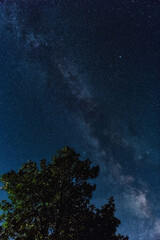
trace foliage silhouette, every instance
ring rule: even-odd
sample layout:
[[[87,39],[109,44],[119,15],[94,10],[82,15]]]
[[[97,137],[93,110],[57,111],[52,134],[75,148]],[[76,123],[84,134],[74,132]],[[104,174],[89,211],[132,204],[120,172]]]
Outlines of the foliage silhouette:
[[[116,235],[117,228],[121,221],[115,217],[115,206],[113,197],[110,198],[108,203],[100,209],[96,209],[95,206],[90,204],[93,191],[96,189],[96,185],[92,185],[88,180],[96,178],[98,176],[99,166],[91,167],[91,162],[88,158],[82,162],[79,158],[81,156],[75,152],[71,147],[65,147],[57,152],[59,153],[52,159],[51,163],[47,163],[45,159],[40,161],[40,168],[38,168],[35,162],[29,161],[22,166],[17,173],[13,170],[1,176],[1,180],[3,184],[2,190],[5,190],[8,194],[8,201],[6,200],[1,201],[0,206],[2,213],[0,216],[1,223],[0,232],[0,239],[7,240],[11,238],[18,240],[92,240],[127,240],[128,238],[121,235]]]

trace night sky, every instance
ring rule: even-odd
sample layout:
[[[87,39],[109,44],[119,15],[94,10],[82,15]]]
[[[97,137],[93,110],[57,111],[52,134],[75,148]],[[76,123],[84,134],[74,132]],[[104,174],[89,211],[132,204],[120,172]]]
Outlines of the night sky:
[[[160,1],[156,0],[149,1],[143,0],[23,0],[0,0],[0,175],[12,169],[16,170],[29,159],[38,163],[40,159],[45,158],[49,161],[56,151],[66,145],[72,147],[80,154],[82,159],[89,157],[94,163],[100,165],[100,174],[96,181],[97,189],[93,196],[93,202],[98,207],[106,203],[108,198],[113,195],[116,203],[117,215],[122,223],[119,229],[120,233],[129,236],[131,240],[160,240],[160,112]],[[5,194],[1,194],[0,199],[4,198]]]

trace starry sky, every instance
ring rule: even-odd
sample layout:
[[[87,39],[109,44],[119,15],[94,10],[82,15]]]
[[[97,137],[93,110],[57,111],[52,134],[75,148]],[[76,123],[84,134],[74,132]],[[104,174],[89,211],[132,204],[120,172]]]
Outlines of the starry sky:
[[[100,174],[96,181],[97,189],[93,196],[93,203],[99,206],[106,203],[108,198],[113,195],[116,203],[117,215],[122,222],[118,232],[129,236],[131,240],[160,240],[160,234],[160,147],[160,48],[160,1],[156,0],[54,0],[0,0],[0,175],[12,169],[16,170],[29,159],[38,163],[40,159],[45,158],[49,161],[57,150],[67,145],[72,147],[81,154],[82,159],[89,157],[96,164],[100,164]],[[6,197],[5,193],[1,193],[0,199]]]

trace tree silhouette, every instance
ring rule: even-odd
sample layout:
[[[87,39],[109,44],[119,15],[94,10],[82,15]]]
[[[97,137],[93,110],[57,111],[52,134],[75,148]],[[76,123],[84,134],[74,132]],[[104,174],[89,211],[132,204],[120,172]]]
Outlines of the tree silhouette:
[[[18,240],[72,240],[91,240],[99,240],[97,239],[106,240],[125,240],[129,238],[120,235],[116,235],[116,230],[120,223],[120,220],[114,216],[115,212],[115,207],[113,198],[110,198],[109,202],[100,209],[96,209],[90,202],[92,194],[97,185],[93,185],[88,181],[97,177],[99,170],[99,166],[91,167],[91,162],[88,158],[82,162],[79,158],[81,156],[75,152],[71,147],[65,147],[57,152],[59,153],[52,159],[51,163],[47,163],[45,159],[40,161],[40,167],[38,168],[35,162],[29,161],[21,167],[17,173],[13,170],[1,176],[1,180],[3,184],[2,190],[5,190],[8,194],[8,201],[6,200],[1,201],[0,206],[2,213],[0,216],[1,223],[0,232],[0,239],[7,240],[11,238]]]

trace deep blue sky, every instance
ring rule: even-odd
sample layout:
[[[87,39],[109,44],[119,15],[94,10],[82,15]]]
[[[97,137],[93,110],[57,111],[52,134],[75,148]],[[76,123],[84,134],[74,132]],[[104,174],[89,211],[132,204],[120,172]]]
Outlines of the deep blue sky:
[[[139,0],[78,0],[74,1],[32,0],[1,1],[0,8],[0,127],[0,173],[4,173],[12,169],[16,170],[29,159],[38,162],[43,158],[50,160],[57,150],[66,145],[73,147],[83,158],[88,157],[95,163],[100,165],[101,171],[97,181],[97,190],[94,195],[94,203],[99,206],[107,202],[109,196],[114,195],[117,208],[117,215],[122,222],[119,232],[129,235],[131,240],[160,240],[160,147],[160,32],[160,2],[155,0],[149,1]],[[0,198],[5,197],[2,193]]]

